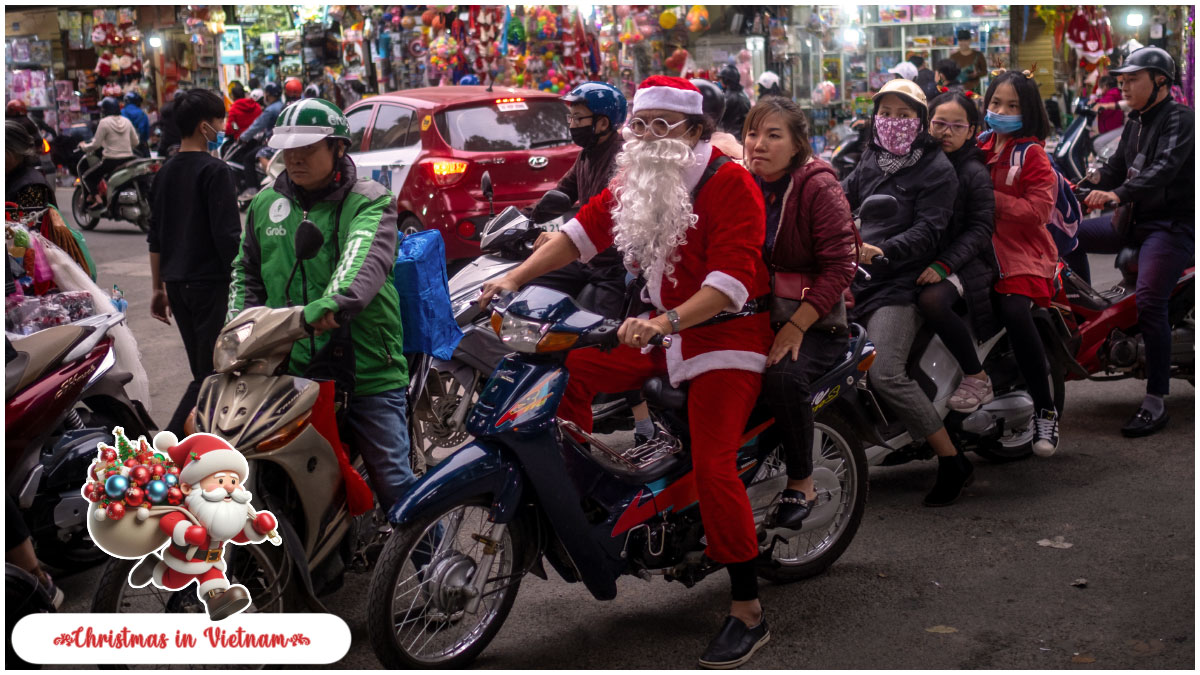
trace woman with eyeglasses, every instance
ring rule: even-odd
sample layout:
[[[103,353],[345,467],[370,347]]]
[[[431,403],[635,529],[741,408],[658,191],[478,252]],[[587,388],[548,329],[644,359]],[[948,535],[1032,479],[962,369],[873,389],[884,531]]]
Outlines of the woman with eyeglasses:
[[[918,305],[925,320],[930,324],[962,368],[964,377],[949,401],[949,408],[969,414],[993,399],[992,384],[978,358],[975,345],[995,335],[997,327],[991,308],[990,291],[996,277],[995,256],[992,245],[994,206],[993,185],[974,137],[981,127],[978,107],[961,93],[944,93],[930,103],[930,135],[939,141],[959,180],[952,220],[939,245],[937,257],[918,277],[919,292]],[[964,301],[973,335],[966,322],[954,309]]]

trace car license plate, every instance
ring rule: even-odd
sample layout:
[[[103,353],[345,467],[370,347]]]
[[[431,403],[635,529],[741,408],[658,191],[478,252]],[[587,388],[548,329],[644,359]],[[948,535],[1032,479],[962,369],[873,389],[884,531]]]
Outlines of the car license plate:
[[[520,111],[527,111],[529,106],[524,102],[509,102],[497,104],[499,111],[503,112]]]

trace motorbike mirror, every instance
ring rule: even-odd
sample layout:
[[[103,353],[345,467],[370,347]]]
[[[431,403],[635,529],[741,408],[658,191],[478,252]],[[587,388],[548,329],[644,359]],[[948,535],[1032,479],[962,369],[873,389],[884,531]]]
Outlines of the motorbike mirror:
[[[314,223],[309,220],[305,219],[300,224],[296,231],[294,238],[295,253],[298,260],[306,260],[314,258],[324,244],[324,236]]]
[[[562,192],[557,190],[549,190],[541,199],[542,210],[549,214],[560,215],[572,207],[573,201],[569,196]]]
[[[898,203],[894,196],[889,195],[877,194],[867,198],[860,207],[859,216],[862,221],[879,220],[886,218],[889,215],[895,213],[898,208]]]
[[[482,176],[480,184],[483,195],[490,201],[493,199],[493,187],[489,172],[485,171]]]

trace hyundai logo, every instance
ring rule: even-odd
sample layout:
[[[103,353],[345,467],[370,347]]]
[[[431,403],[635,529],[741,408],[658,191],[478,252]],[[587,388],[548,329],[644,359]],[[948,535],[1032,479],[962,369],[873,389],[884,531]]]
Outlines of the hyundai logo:
[[[529,158],[529,164],[531,168],[536,169],[541,169],[547,166],[549,161],[547,157],[541,156],[534,156]]]

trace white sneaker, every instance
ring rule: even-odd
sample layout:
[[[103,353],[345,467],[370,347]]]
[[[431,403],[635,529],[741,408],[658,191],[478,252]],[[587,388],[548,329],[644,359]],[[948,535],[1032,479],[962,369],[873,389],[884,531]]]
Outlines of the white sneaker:
[[[963,413],[970,413],[976,411],[982,406],[994,400],[994,394],[990,377],[982,380],[972,377],[964,376],[949,400],[948,406],[952,410]]]
[[[1057,412],[1043,409],[1034,419],[1035,431],[1032,448],[1035,455],[1044,458],[1054,456],[1059,444],[1058,417]]]

